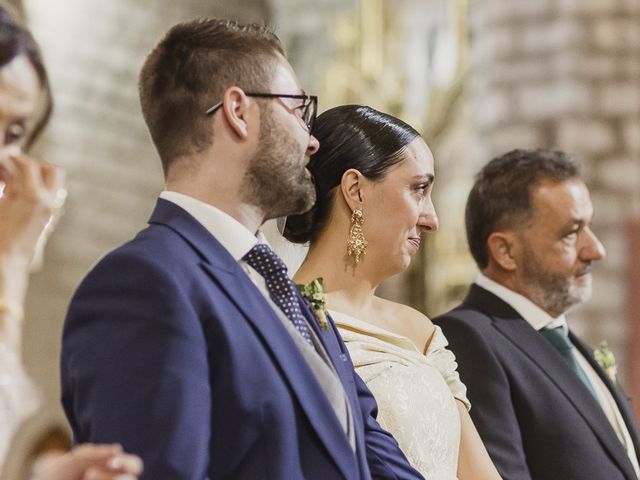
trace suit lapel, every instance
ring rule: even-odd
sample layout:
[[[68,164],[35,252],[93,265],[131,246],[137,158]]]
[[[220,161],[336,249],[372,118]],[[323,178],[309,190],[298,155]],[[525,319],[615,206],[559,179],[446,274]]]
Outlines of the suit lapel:
[[[612,395],[621,414],[628,430],[633,443],[636,455],[640,455],[640,441],[637,423],[633,414],[630,403],[625,393],[618,384],[614,384],[606,373],[596,361],[591,350],[578,338],[571,332],[569,334],[571,341],[589,363],[598,375]]]
[[[635,478],[635,473],[623,447],[605,415],[600,405],[558,351],[538,332],[511,307],[493,294],[474,284],[464,304],[473,305],[474,309],[482,311],[493,319],[493,326],[538,367],[554,383],[557,388],[575,408],[622,470],[631,478]]]
[[[345,346],[340,341],[340,336],[330,315],[326,315],[329,323],[326,329],[320,327],[319,321],[304,299],[300,297],[301,306],[303,313],[319,339],[333,365],[334,369],[337,373],[343,386],[349,397],[354,415],[358,407],[357,394],[354,384],[353,378],[354,372]]]
[[[257,333],[266,349],[268,349],[287,381],[289,387],[296,397],[310,422],[337,465],[344,473],[347,478],[355,465],[349,465],[351,458],[343,453],[351,451],[347,438],[325,394],[306,361],[271,306],[257,289],[242,269],[238,265],[235,273],[217,269],[212,265],[203,262],[202,266],[216,283],[224,291]]]
[[[311,424],[339,469],[349,478],[357,467],[353,461],[354,457],[344,452],[353,452],[325,394],[303,356],[272,307],[241,268],[238,263],[210,233],[188,213],[173,203],[159,199],[149,223],[166,226],[174,231],[196,250],[202,259],[201,266],[208,275],[228,297],[245,319],[251,325],[264,346],[270,353]],[[317,321],[312,324],[317,329]]]
[[[359,399],[353,376],[355,375],[354,368],[349,357],[347,348],[341,340],[339,333],[331,316],[327,314],[328,328],[324,329],[320,327],[319,321],[305,300],[300,297],[303,312],[305,316],[317,335],[330,358],[344,388],[351,406],[353,424],[355,431],[356,448],[357,454],[361,464],[366,464],[366,449],[364,436],[362,433],[364,429],[362,413],[360,409]]]

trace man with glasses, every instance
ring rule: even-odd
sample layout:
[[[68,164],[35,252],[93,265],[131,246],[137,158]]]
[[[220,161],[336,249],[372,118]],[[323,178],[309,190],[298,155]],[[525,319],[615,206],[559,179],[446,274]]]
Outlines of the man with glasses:
[[[77,441],[116,441],[145,460],[144,479],[315,479],[422,478],[409,465],[394,440],[375,422],[376,402],[356,374],[333,324],[324,329],[297,292],[281,260],[270,249],[258,229],[265,220],[308,210],[314,204],[315,190],[306,164],[319,145],[311,133],[318,99],[304,94],[276,36],[264,27],[221,20],[199,20],[174,26],[148,57],[139,78],[142,111],[163,165],[166,184],[147,227],[128,243],[107,255],[85,278],[71,303],[63,336],[62,369],[63,402]]]

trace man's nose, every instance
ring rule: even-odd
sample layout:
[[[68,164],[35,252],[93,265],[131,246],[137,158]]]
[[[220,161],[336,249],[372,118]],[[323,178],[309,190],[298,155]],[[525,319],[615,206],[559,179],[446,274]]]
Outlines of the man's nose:
[[[586,236],[586,243],[581,250],[581,255],[583,260],[588,260],[590,261],[603,259],[606,255],[606,251],[603,245],[593,231],[589,227],[585,230]]]
[[[318,151],[320,145],[318,140],[312,135],[310,135],[309,139],[309,143],[307,149],[307,154],[310,156],[314,154]]]

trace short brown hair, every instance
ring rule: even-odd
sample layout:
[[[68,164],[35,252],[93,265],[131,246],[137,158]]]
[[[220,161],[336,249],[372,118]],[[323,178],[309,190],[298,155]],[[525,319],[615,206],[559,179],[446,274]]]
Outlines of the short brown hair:
[[[200,152],[212,144],[211,119],[204,114],[208,108],[221,100],[224,93],[230,86],[238,86],[249,91],[260,91],[268,86],[275,70],[277,54],[285,56],[281,43],[275,34],[264,25],[252,24],[243,25],[231,20],[219,19],[200,19],[174,25],[148,56],[141,70],[139,81],[139,92],[142,111],[153,141],[159,154],[166,175],[173,161],[178,157]]]
[[[489,258],[487,242],[491,234],[502,229],[513,229],[525,224],[533,217],[532,189],[542,181],[562,182],[579,178],[579,168],[565,152],[537,149],[533,150],[517,149],[492,160],[480,170],[467,200],[465,216],[467,238],[470,251],[479,268],[483,269],[488,266]]]

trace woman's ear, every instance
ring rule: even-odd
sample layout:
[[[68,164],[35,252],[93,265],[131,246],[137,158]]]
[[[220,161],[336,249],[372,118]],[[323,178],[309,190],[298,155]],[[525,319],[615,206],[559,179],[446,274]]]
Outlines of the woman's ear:
[[[348,170],[343,174],[340,187],[344,199],[352,212],[354,209],[361,207],[364,202],[363,185],[365,181],[365,177],[356,169],[353,168]]]
[[[489,255],[489,261],[500,267],[502,269],[510,272],[516,269],[518,265],[517,258],[518,242],[515,233],[507,230],[506,232],[493,232],[487,240],[487,247]]]
[[[250,115],[250,101],[242,89],[234,86],[227,89],[223,95],[222,114],[227,123],[233,132],[241,138],[246,139],[249,133],[248,122]]]

